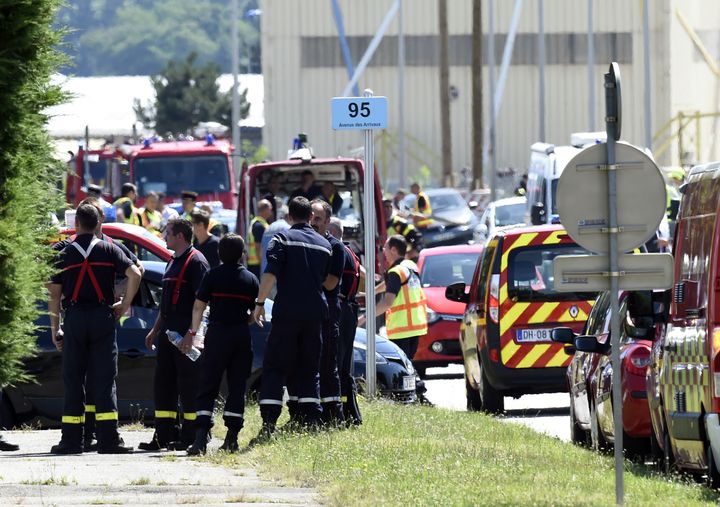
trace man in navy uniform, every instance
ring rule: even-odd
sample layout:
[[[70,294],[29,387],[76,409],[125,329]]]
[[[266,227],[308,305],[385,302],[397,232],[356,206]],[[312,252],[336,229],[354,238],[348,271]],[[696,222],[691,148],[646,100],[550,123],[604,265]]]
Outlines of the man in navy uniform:
[[[267,342],[263,365],[263,378],[259,402],[263,425],[260,432],[251,444],[264,442],[275,433],[276,422],[282,410],[283,390],[289,374],[293,372],[294,384],[298,398],[299,413],[304,423],[312,427],[318,425],[321,419],[321,411],[319,395],[319,367],[322,341],[321,336],[322,321],[328,317],[328,307],[323,291],[323,284],[326,279],[331,250],[329,242],[312,229],[309,223],[312,216],[312,207],[305,197],[296,197],[290,201],[288,217],[291,228],[275,235],[269,244],[266,256],[268,262],[262,278],[254,314],[255,321],[261,323],[264,317],[264,302],[277,281],[277,292],[273,309],[272,329]]]
[[[322,333],[322,349],[320,371],[320,395],[323,412],[323,422],[327,424],[338,424],[343,421],[343,417],[337,359],[338,351],[340,308],[339,294],[345,259],[345,250],[342,242],[331,235],[327,230],[332,214],[331,205],[326,201],[319,198],[311,202],[313,212],[312,227],[331,244],[331,257],[327,277],[323,285],[324,294],[328,304],[328,317],[323,324]]]
[[[175,252],[172,259],[168,264],[162,282],[162,295],[159,314],[153,327],[146,337],[146,347],[150,350],[157,348],[156,367],[154,380],[155,432],[152,442],[142,443],[138,447],[143,450],[159,450],[163,448],[183,450],[190,446],[195,439],[196,403],[199,381],[199,365],[188,358],[185,354],[192,346],[196,330],[191,327],[195,295],[209,266],[203,255],[191,245],[192,229],[190,222],[182,218],[170,219],[165,230],[167,247]],[[174,346],[165,334],[168,329],[184,336],[178,348]],[[182,422],[180,432],[176,423],[178,417],[178,394],[180,398],[182,411]]]
[[[203,254],[211,268],[220,265],[219,248],[219,238],[209,232],[210,216],[206,211],[198,209],[193,211],[191,214],[192,232],[194,237],[193,246]]]
[[[210,302],[209,323],[205,335],[199,394],[197,402],[197,430],[195,442],[188,450],[188,455],[205,454],[215,404],[223,376],[227,370],[228,396],[224,407],[223,416],[227,431],[225,441],[219,449],[231,452],[238,451],[238,434],[244,424],[245,393],[247,380],[251,372],[253,357],[252,344],[249,327],[258,292],[258,279],[240,263],[244,252],[244,242],[242,237],[231,233],[220,239],[219,254],[223,264],[210,270],[202,280],[193,309],[193,329],[199,329],[205,308]]]
[[[93,363],[89,378],[89,387],[95,398],[99,453],[131,453],[132,448],[123,446],[118,433],[118,420],[115,382],[117,375],[117,350],[115,319],[127,312],[138,289],[141,276],[140,271],[116,245],[96,238],[94,234],[100,218],[97,209],[92,204],[82,204],[76,210],[76,223],[77,237],[57,256],[56,265],[60,271],[51,278],[49,307],[52,340],[58,350],[63,350],[63,377],[65,392],[61,441],[50,450],[56,454],[75,454],[83,452],[83,429],[85,406],[85,381],[89,362]],[[114,280],[116,274],[124,274],[128,280],[125,296],[121,302],[114,303]],[[65,310],[64,335],[59,335],[59,317],[61,301]]]

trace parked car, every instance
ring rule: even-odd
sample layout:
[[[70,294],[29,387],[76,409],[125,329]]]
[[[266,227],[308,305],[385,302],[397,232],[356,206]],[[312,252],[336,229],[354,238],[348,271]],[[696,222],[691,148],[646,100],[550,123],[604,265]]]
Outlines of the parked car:
[[[145,273],[129,314],[120,319],[117,324],[118,354],[119,370],[117,388],[119,418],[124,421],[152,420],[154,414],[153,395],[153,380],[155,365],[155,352],[145,349],[145,337],[154,323],[158,313],[161,294],[161,281],[165,268],[165,262],[143,262]],[[26,361],[26,370],[35,377],[37,383],[29,382],[5,388],[1,407],[3,424],[8,427],[29,422],[38,422],[45,426],[55,427],[59,425],[63,407],[62,357],[52,344],[49,329],[49,317],[45,314],[38,319],[38,353]],[[415,374],[411,363],[399,347],[380,336],[376,336],[376,358],[378,389],[381,395],[405,402],[411,402],[416,399]],[[251,333],[254,352],[252,372],[247,385],[249,393],[255,393],[260,387],[266,340],[271,329],[272,300],[266,302],[267,322],[262,328],[252,324]],[[359,377],[364,377],[366,357],[365,348],[366,338],[364,329],[357,329],[354,354],[355,359],[354,372]]]
[[[712,488],[720,487],[720,251],[720,221],[717,216],[720,205],[720,161],[691,169],[683,188],[683,195],[678,216],[673,249],[675,260],[672,299],[666,330],[661,343],[654,347],[648,379],[648,394],[653,416],[654,436],[666,468],[674,467],[687,472],[705,475]]]
[[[521,224],[525,224],[526,208],[526,197],[522,196],[520,197],[512,197],[498,200],[490,203],[485,210],[480,218],[479,223],[474,230],[473,239],[474,243],[484,244],[487,239],[495,234],[495,230],[499,227]]]
[[[458,191],[451,188],[439,188],[425,190],[431,204],[433,222],[429,227],[421,229],[423,236],[423,244],[425,248],[450,245],[467,244],[473,239],[473,232],[478,222],[477,218]],[[414,209],[416,197],[414,194],[409,194],[402,201],[401,212],[407,213]]]
[[[141,261],[152,261],[165,262],[169,261],[173,254],[172,250],[168,250],[165,241],[146,229],[137,225],[125,223],[107,223],[102,226],[103,233],[115,240],[122,242],[130,251],[136,254]],[[64,228],[60,230],[59,239],[65,239],[75,234],[75,228]]]
[[[562,345],[551,341],[551,329],[564,325],[578,333],[584,325],[597,294],[588,292],[562,293],[554,291],[553,260],[556,256],[586,254],[585,250],[573,242],[562,227],[556,224],[534,227],[522,227],[499,231],[488,242],[478,263],[468,293],[465,282],[452,283],[446,290],[447,299],[467,304],[461,325],[460,341],[465,371],[467,403],[468,409],[497,413],[504,411],[504,396],[517,396],[536,393],[558,392],[566,390],[565,371],[572,357],[566,353]]]
[[[591,442],[593,448],[600,450],[608,449],[615,441],[612,392],[614,377],[610,353],[610,293],[606,291],[598,296],[581,336],[577,336],[568,328],[558,328],[553,331],[553,341],[567,344],[575,349],[574,357],[566,372],[570,397],[570,425],[572,442],[583,445]],[[620,293],[619,317],[621,324],[620,347],[623,420],[623,447],[630,452],[643,452],[650,449],[651,423],[646,390],[646,372],[653,343],[662,333],[662,292],[642,291]]]
[[[479,257],[483,249],[482,245],[458,245],[425,249],[420,252],[418,263],[422,287],[427,298],[428,312],[428,333],[421,337],[413,362],[420,375],[424,376],[426,368],[446,366],[451,363],[462,363],[462,356],[458,339],[465,304],[448,300],[445,296],[446,287],[457,282],[470,283]]]

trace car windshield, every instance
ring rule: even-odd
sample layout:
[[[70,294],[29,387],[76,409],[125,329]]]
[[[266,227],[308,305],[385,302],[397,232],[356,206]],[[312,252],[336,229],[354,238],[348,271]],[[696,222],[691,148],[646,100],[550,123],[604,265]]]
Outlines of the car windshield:
[[[508,289],[509,296],[515,301],[532,302],[571,301],[594,300],[598,294],[594,292],[555,292],[554,287],[554,271],[553,260],[560,255],[589,255],[588,251],[576,245],[570,244],[568,245],[548,245],[518,248],[511,250],[509,258]]]
[[[205,155],[203,156],[169,157],[155,157],[139,158],[134,161],[134,175],[139,194],[144,197],[149,191],[164,192],[169,196],[178,197],[183,190],[192,190],[201,194],[215,194],[231,191],[230,187],[227,160],[222,155]]]
[[[449,192],[447,193],[437,194],[429,196],[431,206],[434,212],[455,209],[467,208],[467,204],[458,192]]]
[[[446,287],[454,283],[463,282],[468,285],[471,281],[480,252],[468,252],[463,253],[427,256],[425,258],[421,274],[421,282],[423,287]]]
[[[526,203],[517,203],[515,204],[508,204],[497,207],[495,213],[495,226],[499,227],[504,226],[524,223],[525,221]]]

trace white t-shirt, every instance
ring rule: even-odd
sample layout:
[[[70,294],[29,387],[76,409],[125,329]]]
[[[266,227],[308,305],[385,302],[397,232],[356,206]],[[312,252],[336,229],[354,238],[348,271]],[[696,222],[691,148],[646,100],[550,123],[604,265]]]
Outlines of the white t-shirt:
[[[163,228],[167,224],[170,219],[179,217],[179,215],[177,211],[172,208],[168,206],[163,207],[162,216],[162,224]]]

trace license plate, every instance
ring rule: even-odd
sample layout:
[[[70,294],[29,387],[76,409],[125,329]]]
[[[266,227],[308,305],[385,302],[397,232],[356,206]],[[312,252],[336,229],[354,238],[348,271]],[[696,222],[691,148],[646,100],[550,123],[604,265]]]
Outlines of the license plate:
[[[548,342],[552,341],[551,337],[552,329],[545,328],[541,329],[524,329],[516,331],[516,340],[518,343],[541,342]]]
[[[404,376],[403,379],[403,390],[415,390],[416,388],[416,380],[415,376]]]

